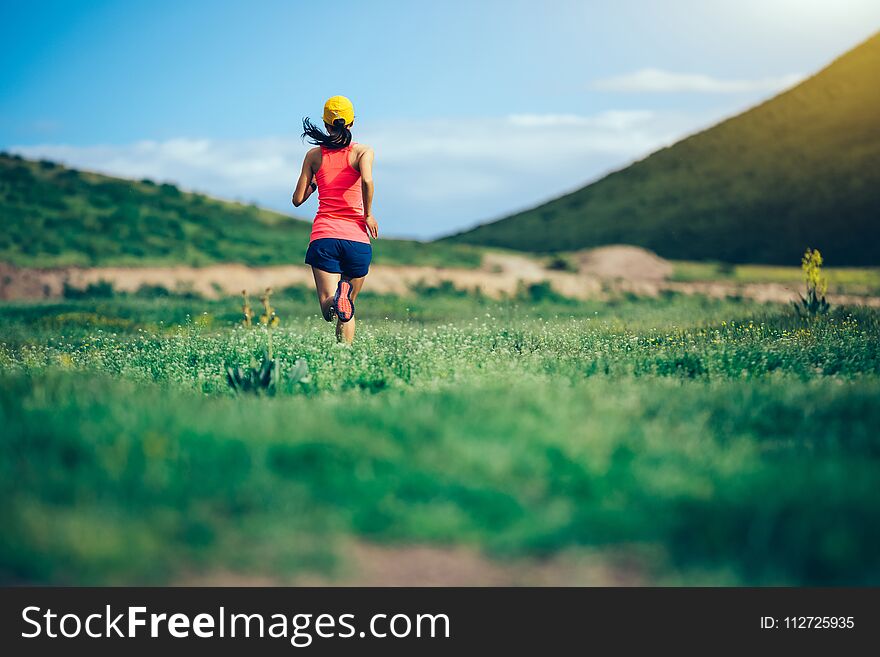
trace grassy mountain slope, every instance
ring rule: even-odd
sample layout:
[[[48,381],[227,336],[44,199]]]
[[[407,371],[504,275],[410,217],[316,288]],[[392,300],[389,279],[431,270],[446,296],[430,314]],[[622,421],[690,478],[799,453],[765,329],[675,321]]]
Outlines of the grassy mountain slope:
[[[238,262],[253,265],[302,263],[310,231],[310,223],[250,205],[222,201],[199,194],[183,192],[173,185],[121,179],[66,168],[48,161],[33,162],[14,155],[0,154],[0,260],[22,266],[93,265],[202,265],[219,262]],[[405,240],[380,240],[375,243],[376,262],[400,264],[418,263],[451,266],[477,266],[480,261],[479,249],[465,245],[431,245]]]
[[[568,250],[614,243],[643,245],[666,257],[691,260],[714,259],[731,262],[796,263],[807,246],[820,247],[830,265],[880,265],[880,33],[849,52],[803,83],[744,113],[660,151],[575,192],[526,211],[447,238],[451,241],[539,251]]]

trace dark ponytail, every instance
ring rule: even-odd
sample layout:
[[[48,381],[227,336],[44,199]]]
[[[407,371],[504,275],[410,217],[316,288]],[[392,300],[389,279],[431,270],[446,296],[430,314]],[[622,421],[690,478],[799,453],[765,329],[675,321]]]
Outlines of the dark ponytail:
[[[311,123],[310,119],[307,117],[303,119],[303,129],[302,138],[308,138],[312,144],[330,149],[339,149],[347,147],[352,142],[352,136],[343,118],[335,119],[332,125],[324,123],[328,130],[326,134],[319,128]]]

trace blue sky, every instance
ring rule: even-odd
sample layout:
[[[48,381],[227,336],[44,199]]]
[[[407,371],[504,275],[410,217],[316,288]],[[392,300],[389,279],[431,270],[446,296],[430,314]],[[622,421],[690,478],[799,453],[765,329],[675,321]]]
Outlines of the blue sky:
[[[290,191],[306,148],[299,138],[301,116],[319,117],[324,98],[339,93],[350,96],[356,107],[355,138],[376,147],[376,211],[385,235],[432,237],[498,217],[567,191],[784,89],[880,29],[880,3],[873,0],[652,0],[506,2],[335,2],[329,10],[316,3],[268,1],[42,1],[3,2],[0,13],[0,146],[28,155],[53,157],[72,165],[120,175],[174,181],[184,187],[288,211]],[[306,205],[296,214],[308,218],[315,208]]]

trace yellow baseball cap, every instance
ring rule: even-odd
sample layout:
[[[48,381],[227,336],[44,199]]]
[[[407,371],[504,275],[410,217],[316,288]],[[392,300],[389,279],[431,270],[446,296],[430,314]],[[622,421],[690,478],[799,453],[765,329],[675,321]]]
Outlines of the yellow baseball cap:
[[[354,121],[354,110],[353,105],[349,99],[341,95],[337,95],[330,98],[325,102],[323,114],[323,119],[326,124],[332,125],[335,120],[341,118],[345,120],[345,124],[348,125]]]

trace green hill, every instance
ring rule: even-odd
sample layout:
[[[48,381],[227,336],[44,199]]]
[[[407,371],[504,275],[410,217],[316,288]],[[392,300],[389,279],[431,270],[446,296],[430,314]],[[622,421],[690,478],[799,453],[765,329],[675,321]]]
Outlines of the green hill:
[[[498,246],[540,252],[576,249],[614,243],[627,243],[647,247],[666,257],[693,260],[713,259],[730,262],[797,263],[806,246],[820,247],[830,265],[880,265],[880,33],[849,52],[803,83],[744,113],[679,142],[579,190],[529,210],[447,238],[453,242]]]
[[[204,195],[184,192],[173,185],[122,179],[67,168],[48,161],[36,162],[2,152],[0,162],[0,260],[21,266],[98,265],[202,265],[219,262],[238,262],[251,265],[302,263],[310,231],[310,223],[253,206],[217,200]],[[419,263],[446,266],[477,266],[480,262],[480,250],[466,245],[436,245],[404,240],[380,240],[375,243],[376,262],[399,264]]]

